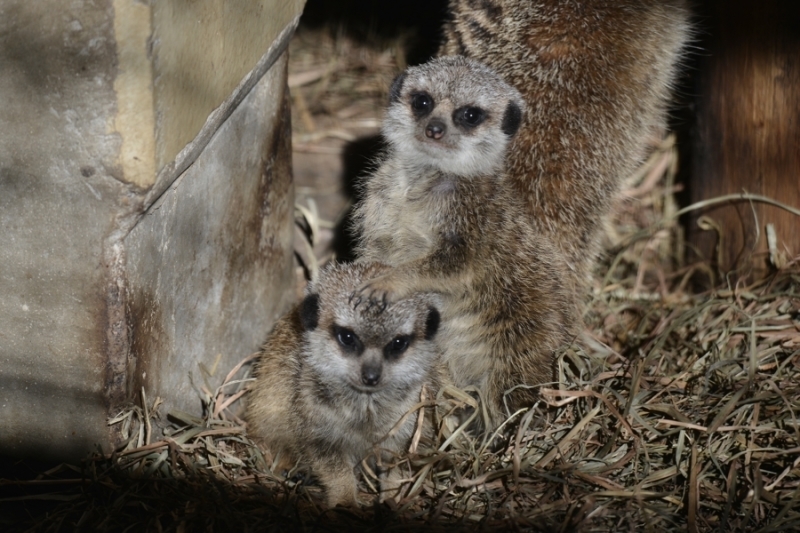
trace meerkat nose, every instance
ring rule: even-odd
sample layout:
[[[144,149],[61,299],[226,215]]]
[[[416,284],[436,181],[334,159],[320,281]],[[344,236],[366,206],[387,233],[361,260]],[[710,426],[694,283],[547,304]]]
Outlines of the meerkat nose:
[[[441,139],[444,134],[446,127],[442,122],[438,121],[431,121],[426,127],[425,131],[425,135],[429,138],[436,140]]]
[[[380,380],[381,376],[381,370],[380,366],[366,365],[362,367],[361,376],[362,383],[367,386],[373,386],[377,385]]]

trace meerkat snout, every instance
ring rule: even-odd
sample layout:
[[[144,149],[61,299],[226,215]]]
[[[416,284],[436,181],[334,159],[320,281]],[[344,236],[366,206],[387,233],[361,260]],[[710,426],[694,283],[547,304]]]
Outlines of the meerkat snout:
[[[425,136],[431,139],[438,140],[442,138],[446,130],[446,125],[442,122],[438,120],[431,120],[425,128]]]
[[[381,372],[381,366],[379,362],[378,364],[372,363],[362,365],[361,373],[361,380],[363,384],[369,387],[374,387],[380,382]]]
[[[366,347],[354,332],[345,328],[334,328],[334,334],[344,353],[354,355],[358,361],[357,377],[354,381],[358,389],[371,388],[378,389],[382,384],[382,379],[384,375],[384,364],[391,365],[397,363],[417,339],[414,334],[399,334],[382,347]],[[423,338],[426,342],[432,340],[438,329],[440,321],[439,311],[430,306],[425,320]]]
[[[352,379],[354,386],[360,390],[362,385],[366,387],[376,387],[380,383],[382,368],[381,354],[377,354],[375,348],[367,348],[355,332],[348,328],[339,326],[333,326],[332,334],[345,358],[354,359]]]
[[[422,92],[410,94],[410,106],[413,114],[416,118],[421,120],[431,115],[436,103],[428,93]],[[427,138],[435,140],[439,140],[445,135],[447,128],[445,121],[437,116],[433,116],[424,125],[424,133]],[[402,87],[398,86],[392,89],[393,94],[398,94]],[[395,85],[402,85],[403,77],[395,81]]]

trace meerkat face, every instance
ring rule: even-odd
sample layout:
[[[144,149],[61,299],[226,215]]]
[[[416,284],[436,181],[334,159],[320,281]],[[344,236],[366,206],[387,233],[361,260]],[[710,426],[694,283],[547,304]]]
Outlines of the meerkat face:
[[[383,135],[400,157],[415,164],[432,167],[444,172],[468,177],[495,173],[503,167],[507,145],[520,126],[524,105],[521,95],[488,67],[476,61],[459,56],[450,56],[435,59],[425,64],[409,68],[395,80],[390,92],[390,102],[383,128]]]
[[[353,310],[350,300],[351,293],[363,282],[389,269],[385,265],[371,264],[335,265],[325,270],[311,288],[301,307],[301,316],[307,344],[306,360],[327,383],[348,388],[359,393],[370,394],[407,391],[419,386],[425,381],[437,361],[438,355],[433,339],[438,329],[440,318],[433,295],[417,295],[390,305],[383,310],[365,305]]]

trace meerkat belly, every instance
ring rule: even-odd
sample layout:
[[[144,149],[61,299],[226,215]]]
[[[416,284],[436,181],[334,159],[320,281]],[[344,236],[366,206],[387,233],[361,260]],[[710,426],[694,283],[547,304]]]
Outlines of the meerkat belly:
[[[394,252],[390,257],[389,263],[395,265],[404,262],[414,261],[429,255],[434,248],[436,242],[432,231],[430,225],[416,216],[411,216],[407,215],[399,217],[397,231],[396,244]]]
[[[387,203],[378,223],[369,228],[365,228],[365,234],[368,238],[369,245],[364,249],[364,256],[366,260],[379,261],[394,266],[423,258],[428,255],[434,250],[437,240],[437,234],[427,215],[420,207],[410,202],[398,202],[396,203]]]
[[[445,304],[442,315],[443,319],[440,336],[440,347],[444,361],[449,369],[451,378],[456,386],[460,388],[471,386],[482,387],[491,369],[491,359],[487,356],[490,350],[489,341],[486,335],[486,326],[483,319],[467,301],[453,298]]]

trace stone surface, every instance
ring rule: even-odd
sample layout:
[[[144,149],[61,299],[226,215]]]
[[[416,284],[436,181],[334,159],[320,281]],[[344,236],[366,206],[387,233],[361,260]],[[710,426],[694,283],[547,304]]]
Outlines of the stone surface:
[[[196,136],[208,116],[234,89],[293,17],[301,12],[305,0],[253,0],[234,2],[227,0],[172,0],[152,3],[153,25],[152,51],[155,75],[155,101],[158,124],[156,167],[160,169],[176,157],[179,151]]]
[[[156,177],[155,148],[155,113],[153,87],[153,69],[148,55],[148,42],[151,38],[151,12],[148,4],[127,0],[113,0],[114,30],[117,41],[123,44],[117,48],[117,75],[114,81],[114,89],[117,102],[117,110],[114,120],[114,131],[119,135],[121,144],[119,157],[123,180],[142,188],[152,187]]]
[[[0,125],[0,319],[0,451],[39,453],[38,447],[69,455],[90,449],[94,442],[106,442],[104,391],[105,381],[105,288],[108,272],[104,263],[104,242],[126,200],[127,187],[119,181],[119,138],[109,131],[114,112],[115,44],[111,12],[106,2],[2,1],[0,7]]]
[[[269,327],[292,303],[293,264],[292,226],[284,222],[292,219],[294,198],[291,178],[289,101],[285,83],[285,54],[256,86],[214,136],[200,157],[159,199],[125,239],[127,254],[129,322],[132,342],[129,375],[134,382],[127,388],[138,391],[143,384],[149,396],[167,398],[165,411],[175,408],[196,413],[201,409],[199,394],[192,388],[208,384],[211,392],[237,362],[256,350],[264,340]],[[172,354],[170,358],[157,357],[162,353]]]
[[[153,88],[164,79],[165,42],[158,37],[170,31],[169,17],[160,20],[152,5],[178,7],[188,2],[174,0],[149,4],[133,0],[0,0],[0,163],[0,455],[72,458],[113,443],[114,436],[106,424],[107,416],[136,398],[142,384],[175,405],[197,412],[196,394],[176,385],[201,362],[211,368],[219,352],[218,373],[255,349],[292,293],[291,256],[292,195],[285,102],[285,47],[303,4],[299,2],[251,0],[241,12],[247,22],[228,16],[218,0],[192,1],[193,9],[203,11],[208,32],[194,31],[191,39],[171,44],[175,58],[208,53],[212,61],[169,73],[186,94],[213,86],[212,97],[172,103]],[[184,115],[195,117],[175,135],[164,133],[168,115],[180,123]],[[225,35],[242,23],[250,40]],[[226,22],[216,26],[207,22],[222,15]],[[172,30],[189,31],[174,20]],[[140,376],[150,368],[155,369],[145,380]],[[167,135],[172,151],[163,151]]]

